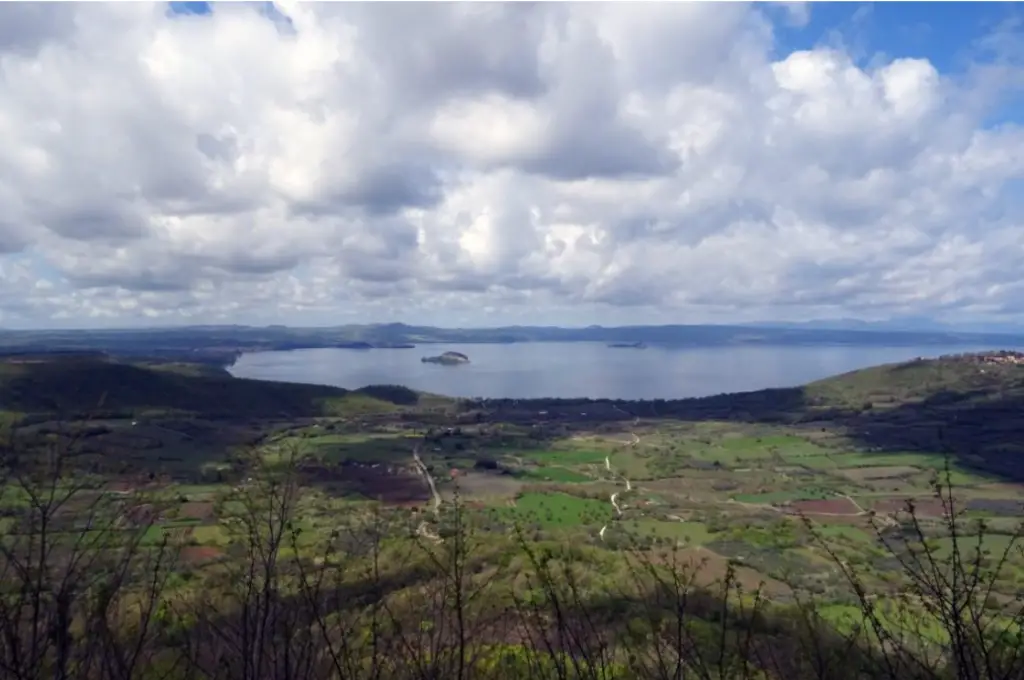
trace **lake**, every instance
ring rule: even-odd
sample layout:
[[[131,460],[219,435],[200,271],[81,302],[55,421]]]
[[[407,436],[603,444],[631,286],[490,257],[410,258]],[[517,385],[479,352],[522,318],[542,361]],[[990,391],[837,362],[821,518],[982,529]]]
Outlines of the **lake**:
[[[229,370],[236,377],[331,385],[352,389],[372,384],[401,384],[417,390],[457,397],[511,398],[572,397],[638,399],[672,399],[797,385],[860,368],[946,354],[987,350],[992,347],[963,346],[768,346],[676,347],[649,346],[645,349],[608,348],[604,343],[465,344],[420,345],[414,349],[311,349],[251,353],[241,356]],[[447,351],[458,351],[470,356],[471,364],[448,366],[420,362],[421,357]]]

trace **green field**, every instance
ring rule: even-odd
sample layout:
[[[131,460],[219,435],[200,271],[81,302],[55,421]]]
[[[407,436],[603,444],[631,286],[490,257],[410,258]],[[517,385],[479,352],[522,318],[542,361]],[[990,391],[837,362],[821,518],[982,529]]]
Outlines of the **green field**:
[[[213,500],[219,495],[227,491],[226,485],[198,484],[176,484],[166,490],[172,494],[172,495],[186,499],[188,501],[206,501]]]
[[[192,538],[201,545],[224,545],[228,538],[228,533],[226,529],[219,525],[204,525],[193,528]]]
[[[817,487],[809,487],[787,491],[778,491],[759,494],[739,494],[732,497],[737,501],[745,503],[762,504],[783,503],[788,501],[825,499],[834,497],[835,493],[830,490]]]
[[[843,543],[847,542],[857,544],[874,544],[877,538],[872,534],[865,530],[854,526],[838,525],[815,525],[815,533],[828,541],[836,540]]]
[[[1021,550],[1024,546],[1024,541],[1005,534],[989,533],[983,536],[980,545],[983,556],[999,560],[1005,553],[1010,561],[1018,565],[1024,564],[1024,558],[1021,554]],[[958,537],[957,542],[960,554],[965,557],[975,555],[979,545],[978,534],[966,534]],[[934,554],[937,559],[946,560],[953,554],[953,542],[951,538],[935,538],[928,543],[934,549]],[[1005,552],[1010,549],[1009,553]]]
[[[892,606],[878,605],[874,610],[874,614],[884,628],[898,636],[904,631],[922,635],[934,643],[943,643],[948,639],[938,621],[919,610]],[[825,620],[834,625],[842,632],[849,633],[859,630],[870,630],[870,624],[866,623],[863,610],[851,605],[835,604],[822,607],[817,611]]]
[[[511,514],[515,520],[528,523],[537,523],[546,528],[562,528],[598,524],[609,521],[613,518],[614,512],[608,502],[582,498],[560,493],[526,493],[516,499],[516,505]]]
[[[723,457],[727,457],[732,460],[758,459],[778,455],[796,457],[819,455],[824,450],[802,438],[791,435],[767,435],[758,437],[750,436],[736,436],[723,438],[717,446],[723,451]]]
[[[608,459],[615,473],[624,475],[631,479],[646,479],[650,477],[649,463],[652,457],[658,457],[658,453],[652,453],[643,456],[631,446],[629,449],[611,454]],[[600,467],[604,470],[603,460]]]
[[[578,465],[603,464],[607,452],[588,450],[567,449],[563,450],[521,451],[516,454],[521,458],[539,463],[567,466]]]
[[[640,520],[626,523],[627,530],[640,537],[651,536],[673,539],[689,546],[695,546],[704,545],[712,540],[713,536],[704,523],[692,521],[673,521]]]
[[[522,471],[521,476],[528,479],[564,483],[578,483],[592,481],[588,476],[563,467],[555,466],[544,466]]]
[[[934,454],[903,452],[894,452],[892,453],[848,453],[828,456],[836,467],[845,468],[884,466],[909,466],[933,469],[941,469],[945,463],[942,456]]]

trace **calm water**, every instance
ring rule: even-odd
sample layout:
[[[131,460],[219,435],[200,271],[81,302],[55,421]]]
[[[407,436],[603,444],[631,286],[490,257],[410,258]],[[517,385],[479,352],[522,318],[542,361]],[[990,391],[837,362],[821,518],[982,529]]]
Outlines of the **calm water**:
[[[575,397],[639,399],[678,398],[797,385],[855,369],[916,358],[992,348],[967,346],[943,347],[759,346],[749,347],[613,349],[602,343],[526,343],[501,345],[474,344],[424,345],[411,349],[381,349],[369,350],[315,349],[244,354],[229,371],[239,377],[321,384],[352,388],[373,384],[400,384],[416,389],[449,396],[503,398]],[[449,366],[421,363],[421,357],[452,350],[464,353],[472,359],[469,365]]]

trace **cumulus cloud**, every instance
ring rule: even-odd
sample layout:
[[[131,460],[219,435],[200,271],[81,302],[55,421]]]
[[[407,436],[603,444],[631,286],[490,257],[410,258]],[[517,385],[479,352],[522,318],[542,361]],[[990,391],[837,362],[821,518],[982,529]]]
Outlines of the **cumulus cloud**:
[[[176,14],[158,4],[5,4],[0,14],[0,324],[180,322],[330,323],[396,319],[440,324],[681,322],[833,316],[999,316],[1021,312],[1019,266],[1024,238],[1024,129],[990,117],[1024,81],[1012,26],[1002,25],[983,44],[987,56],[958,74],[942,73],[925,56],[861,60],[834,46],[787,52],[774,25],[804,26],[814,8],[799,2],[771,9],[729,4],[281,4],[273,9],[249,4],[217,4],[209,14]]]

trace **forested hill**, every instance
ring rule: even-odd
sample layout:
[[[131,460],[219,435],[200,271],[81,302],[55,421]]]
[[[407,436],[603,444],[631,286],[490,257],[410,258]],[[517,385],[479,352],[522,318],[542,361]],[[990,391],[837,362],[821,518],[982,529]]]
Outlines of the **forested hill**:
[[[135,363],[87,356],[40,359],[19,359],[0,362],[0,410],[10,414],[57,413],[71,418],[97,414],[136,415],[148,412],[175,412],[216,418],[305,417],[332,415],[358,407],[371,410],[391,409],[395,403],[415,403],[416,393],[404,388],[369,388],[353,391],[328,386],[236,379],[223,370],[199,364],[169,363]]]

